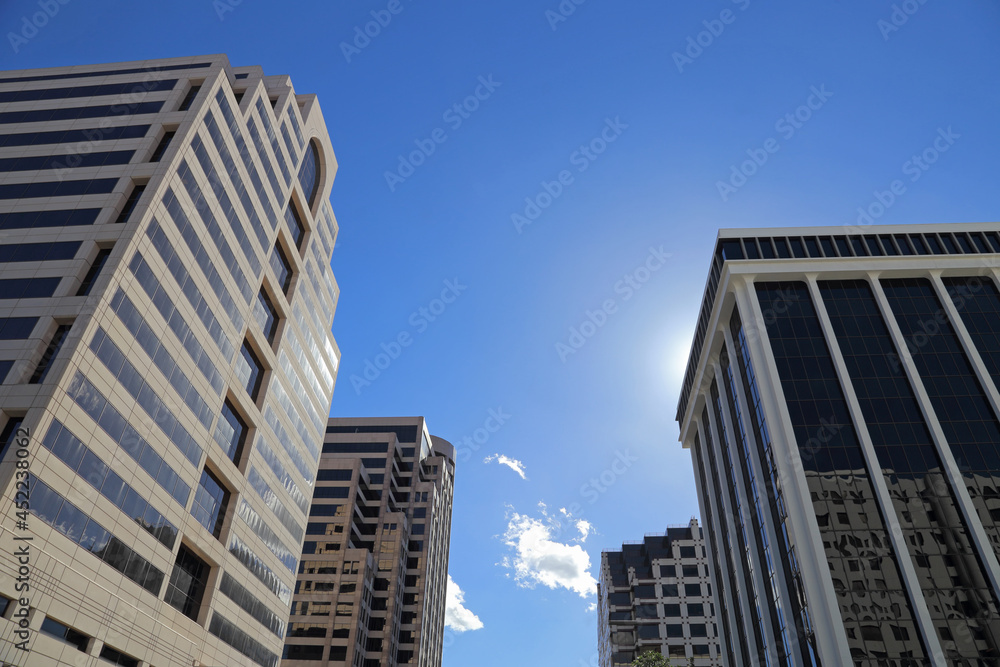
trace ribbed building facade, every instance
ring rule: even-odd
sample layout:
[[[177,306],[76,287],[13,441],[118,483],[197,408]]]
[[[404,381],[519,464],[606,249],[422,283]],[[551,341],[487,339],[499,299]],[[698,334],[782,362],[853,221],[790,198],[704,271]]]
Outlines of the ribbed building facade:
[[[283,667],[305,667],[317,664],[386,667],[401,665],[440,667],[442,658],[455,462],[455,450],[449,442],[429,434],[423,418],[330,419],[320,461],[285,646]]]
[[[695,519],[686,527],[669,527],[664,535],[647,535],[642,542],[623,544],[621,551],[602,552],[598,597],[598,639],[600,667],[618,667],[631,665],[634,659],[644,652],[658,652],[676,664],[697,667],[715,667],[722,664],[706,547],[702,530]]]
[[[721,230],[718,239],[678,409],[682,443],[692,451],[727,665],[991,666],[1000,664],[1000,392],[1000,227],[993,223],[905,226]]]
[[[0,663],[22,666],[114,664],[130,667],[278,665],[340,355],[330,331],[338,290],[329,265],[338,228],[327,201],[337,165],[316,96],[296,94],[288,76],[266,76],[259,67],[232,67],[224,55],[0,73],[0,487],[3,505],[0,516]]]

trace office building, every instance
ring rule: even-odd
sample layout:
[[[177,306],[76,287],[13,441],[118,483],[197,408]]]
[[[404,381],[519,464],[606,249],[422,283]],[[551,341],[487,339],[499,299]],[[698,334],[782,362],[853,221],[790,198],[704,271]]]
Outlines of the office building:
[[[718,239],[677,412],[681,442],[692,451],[727,665],[1000,665],[1000,616],[998,612],[1000,528],[1000,290],[1000,237],[997,224],[944,224],[913,226],[721,230]]]
[[[28,544],[30,592],[16,590],[19,561],[6,545],[0,558],[0,662],[34,666],[100,664],[149,667],[278,664],[340,354],[330,333],[338,291],[329,266],[337,229],[327,198],[337,166],[316,96],[296,94],[288,76],[268,76],[258,67],[231,67],[225,55],[0,73],[0,479],[3,496],[0,545]],[[16,465],[30,462],[30,511],[18,516]],[[28,638],[17,633],[26,615]]]
[[[282,666],[295,667],[321,664],[375,667],[410,665],[417,667],[440,667],[442,658],[455,460],[454,447],[447,441],[429,434],[423,418],[330,419],[323,446],[298,575]]]
[[[659,652],[676,664],[711,667],[722,665],[705,541],[697,520],[692,519],[689,525],[669,528],[663,535],[648,535],[640,542],[623,544],[621,551],[602,552],[598,597],[599,667],[628,666],[640,654],[649,651]]]

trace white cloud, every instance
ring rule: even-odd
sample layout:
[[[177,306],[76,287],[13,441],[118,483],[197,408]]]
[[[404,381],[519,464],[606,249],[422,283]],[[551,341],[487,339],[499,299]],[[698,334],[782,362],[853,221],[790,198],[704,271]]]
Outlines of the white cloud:
[[[499,454],[485,457],[484,463],[489,463],[496,461],[500,464],[508,467],[518,474],[522,479],[526,480],[526,471],[524,465],[521,461]]]
[[[464,593],[448,574],[447,584],[445,626],[459,633],[471,630],[477,630],[484,627],[482,621],[472,612],[464,606]]]
[[[511,511],[508,515],[508,526],[504,536],[505,544],[514,552],[504,559],[502,564],[514,572],[515,579],[522,587],[533,588],[539,583],[551,589],[562,587],[572,591],[584,598],[594,596],[597,582],[590,572],[591,564],[590,557],[580,544],[562,543],[557,541],[562,526],[560,522],[549,517],[542,504],[543,519],[538,519]],[[587,522],[581,520],[571,523],[582,536],[569,541],[582,542],[593,527]]]

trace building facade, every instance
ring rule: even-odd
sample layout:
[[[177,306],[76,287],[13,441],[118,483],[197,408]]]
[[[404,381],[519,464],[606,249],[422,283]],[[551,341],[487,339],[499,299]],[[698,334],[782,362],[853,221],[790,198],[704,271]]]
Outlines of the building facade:
[[[683,445],[691,449],[706,531],[726,665],[1000,665],[1000,565],[1000,289],[1000,226],[992,223],[908,226],[722,230],[719,235],[677,413]]]
[[[33,666],[98,664],[155,667],[206,665],[278,665],[302,542],[340,355],[330,331],[338,290],[329,265],[338,228],[327,201],[337,166],[316,96],[296,94],[288,76],[266,76],[259,67],[231,67],[224,55],[0,73],[0,487],[3,506],[0,515],[0,663]],[[28,550],[22,558],[7,544]]]
[[[282,665],[286,667],[302,667],[318,664],[382,667],[410,665],[417,667],[441,667],[442,657],[455,461],[453,445],[429,434],[423,418],[337,419],[328,421],[298,575]]]
[[[645,537],[642,542],[624,544],[621,551],[602,552],[598,597],[599,667],[628,666],[640,653],[657,650],[675,664],[714,667],[722,664],[707,554],[703,533],[695,519],[688,526],[668,528],[665,534]]]

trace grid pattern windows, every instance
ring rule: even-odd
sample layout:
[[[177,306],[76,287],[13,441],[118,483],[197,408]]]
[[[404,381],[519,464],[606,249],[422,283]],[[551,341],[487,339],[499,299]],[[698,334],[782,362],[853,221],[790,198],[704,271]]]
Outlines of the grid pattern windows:
[[[197,621],[199,612],[207,585],[207,580],[210,567],[183,545],[179,549],[164,598],[164,601],[180,611],[186,616]]]
[[[218,479],[206,468],[202,473],[191,510],[191,515],[216,538],[220,536],[230,497],[230,493]]]
[[[61,88],[28,89],[0,92],[0,103],[50,100],[113,95],[122,95],[133,92],[137,85],[134,81],[121,83],[76,86]],[[168,91],[173,89],[177,81],[175,78],[153,81],[148,81],[138,84],[144,92]]]
[[[884,635],[874,638],[864,632],[862,619],[891,609],[899,626],[907,628],[913,637],[918,637],[912,605],[903,586],[900,571],[871,482],[871,478],[824,335],[805,282],[786,282],[782,283],[759,283],[755,285],[762,312],[771,314],[766,320],[767,332],[811,495],[817,523],[823,541],[848,640],[856,664],[875,667],[879,659],[907,657],[926,661],[926,650],[921,642],[909,642],[903,656],[894,642],[886,643]]]
[[[767,612],[778,644],[776,648],[779,660],[783,664],[788,664],[788,648],[787,624],[785,620],[782,603],[778,591],[769,541],[766,531],[757,481],[752,462],[744,418],[738,402],[736,381],[727,350],[723,350],[720,360],[725,381],[724,386],[728,402],[731,420],[741,459],[737,465],[742,471],[746,492],[750,501],[748,508],[756,538],[753,542],[756,546],[760,563],[764,564],[764,571]],[[766,644],[767,631],[766,626],[761,625],[761,634]],[[748,541],[745,557],[748,561],[752,558]],[[765,663],[770,665],[770,660],[765,653]],[[765,622],[761,613],[761,623]]]
[[[148,131],[150,125],[135,125],[131,126],[103,127],[87,129],[49,131],[0,135],[0,148],[22,146],[45,145],[78,142],[91,142],[140,138],[144,137]]]
[[[765,416],[747,341],[738,311],[735,307],[729,324],[736,351],[736,355],[743,387],[748,404],[750,419],[756,438],[757,456],[764,473],[764,490],[777,536],[782,541],[777,546],[782,577],[789,583],[792,593],[789,602],[803,664],[816,664],[817,646],[805,600],[805,595],[794,547],[791,543],[787,522],[788,518],[778,472],[775,465],[770,435]],[[780,601],[775,595],[778,619],[786,648],[790,653],[792,649],[788,639],[787,624]],[[775,591],[779,586],[774,568],[769,566],[770,585]],[[762,541],[767,537],[762,533]]]
[[[234,327],[238,330],[242,330],[245,322],[239,308],[230,294],[212,260],[190,222],[172,189],[168,187],[163,198],[163,202],[195,260],[201,269]]]
[[[235,356],[235,349],[214,313],[197,286],[155,218],[147,226],[147,235],[187,300],[196,313],[228,364]],[[155,274],[138,252],[134,257],[129,267],[139,280],[148,295],[155,285],[160,286]],[[217,387],[217,383],[210,378],[210,382],[217,391],[221,393],[221,385]]]
[[[169,549],[173,548],[178,531],[146,498],[127,483],[66,427],[57,420],[53,420],[42,442],[43,446],[54,454],[79,476],[90,484],[117,507]]]
[[[178,341],[217,394],[222,394],[224,382],[220,373],[212,360],[188,325],[185,319],[138,250],[129,264],[129,268],[157,310],[177,337]],[[232,350],[231,345],[201,296],[185,271],[183,275],[182,291],[189,296],[193,306],[197,302],[196,310],[207,324],[210,332],[220,336],[220,340],[226,344],[220,348]]]
[[[62,534],[154,595],[158,595],[164,576],[162,572],[67,500],[43,482],[32,475],[29,481],[32,497],[30,511]]]
[[[999,654],[1000,621],[995,600],[944,470],[915,396],[897,357],[896,349],[867,281],[820,281],[821,293],[856,393],[910,553],[914,561],[926,602],[943,648],[949,656],[969,658]]]
[[[733,561],[742,563],[743,581],[743,589],[749,594],[750,608],[753,618],[750,624],[753,629],[756,645],[754,650],[757,655],[767,656],[766,638],[762,633],[763,621],[760,602],[754,575],[752,561],[745,555],[749,553],[748,536],[737,481],[735,465],[725,428],[723,404],[717,383],[713,380],[710,391],[712,409],[719,438],[719,442],[726,473],[726,485],[729,491],[730,504],[737,533],[738,550],[733,555]]]
[[[189,487],[152,447],[81,373],[77,373],[66,393],[85,410],[98,425],[166,491],[182,506],[186,506],[190,491]]]
[[[11,158],[0,158],[0,172],[12,172],[77,168],[95,167],[128,164],[135,152],[130,150],[116,151],[93,152],[86,154],[73,153],[41,156],[23,156]]]

